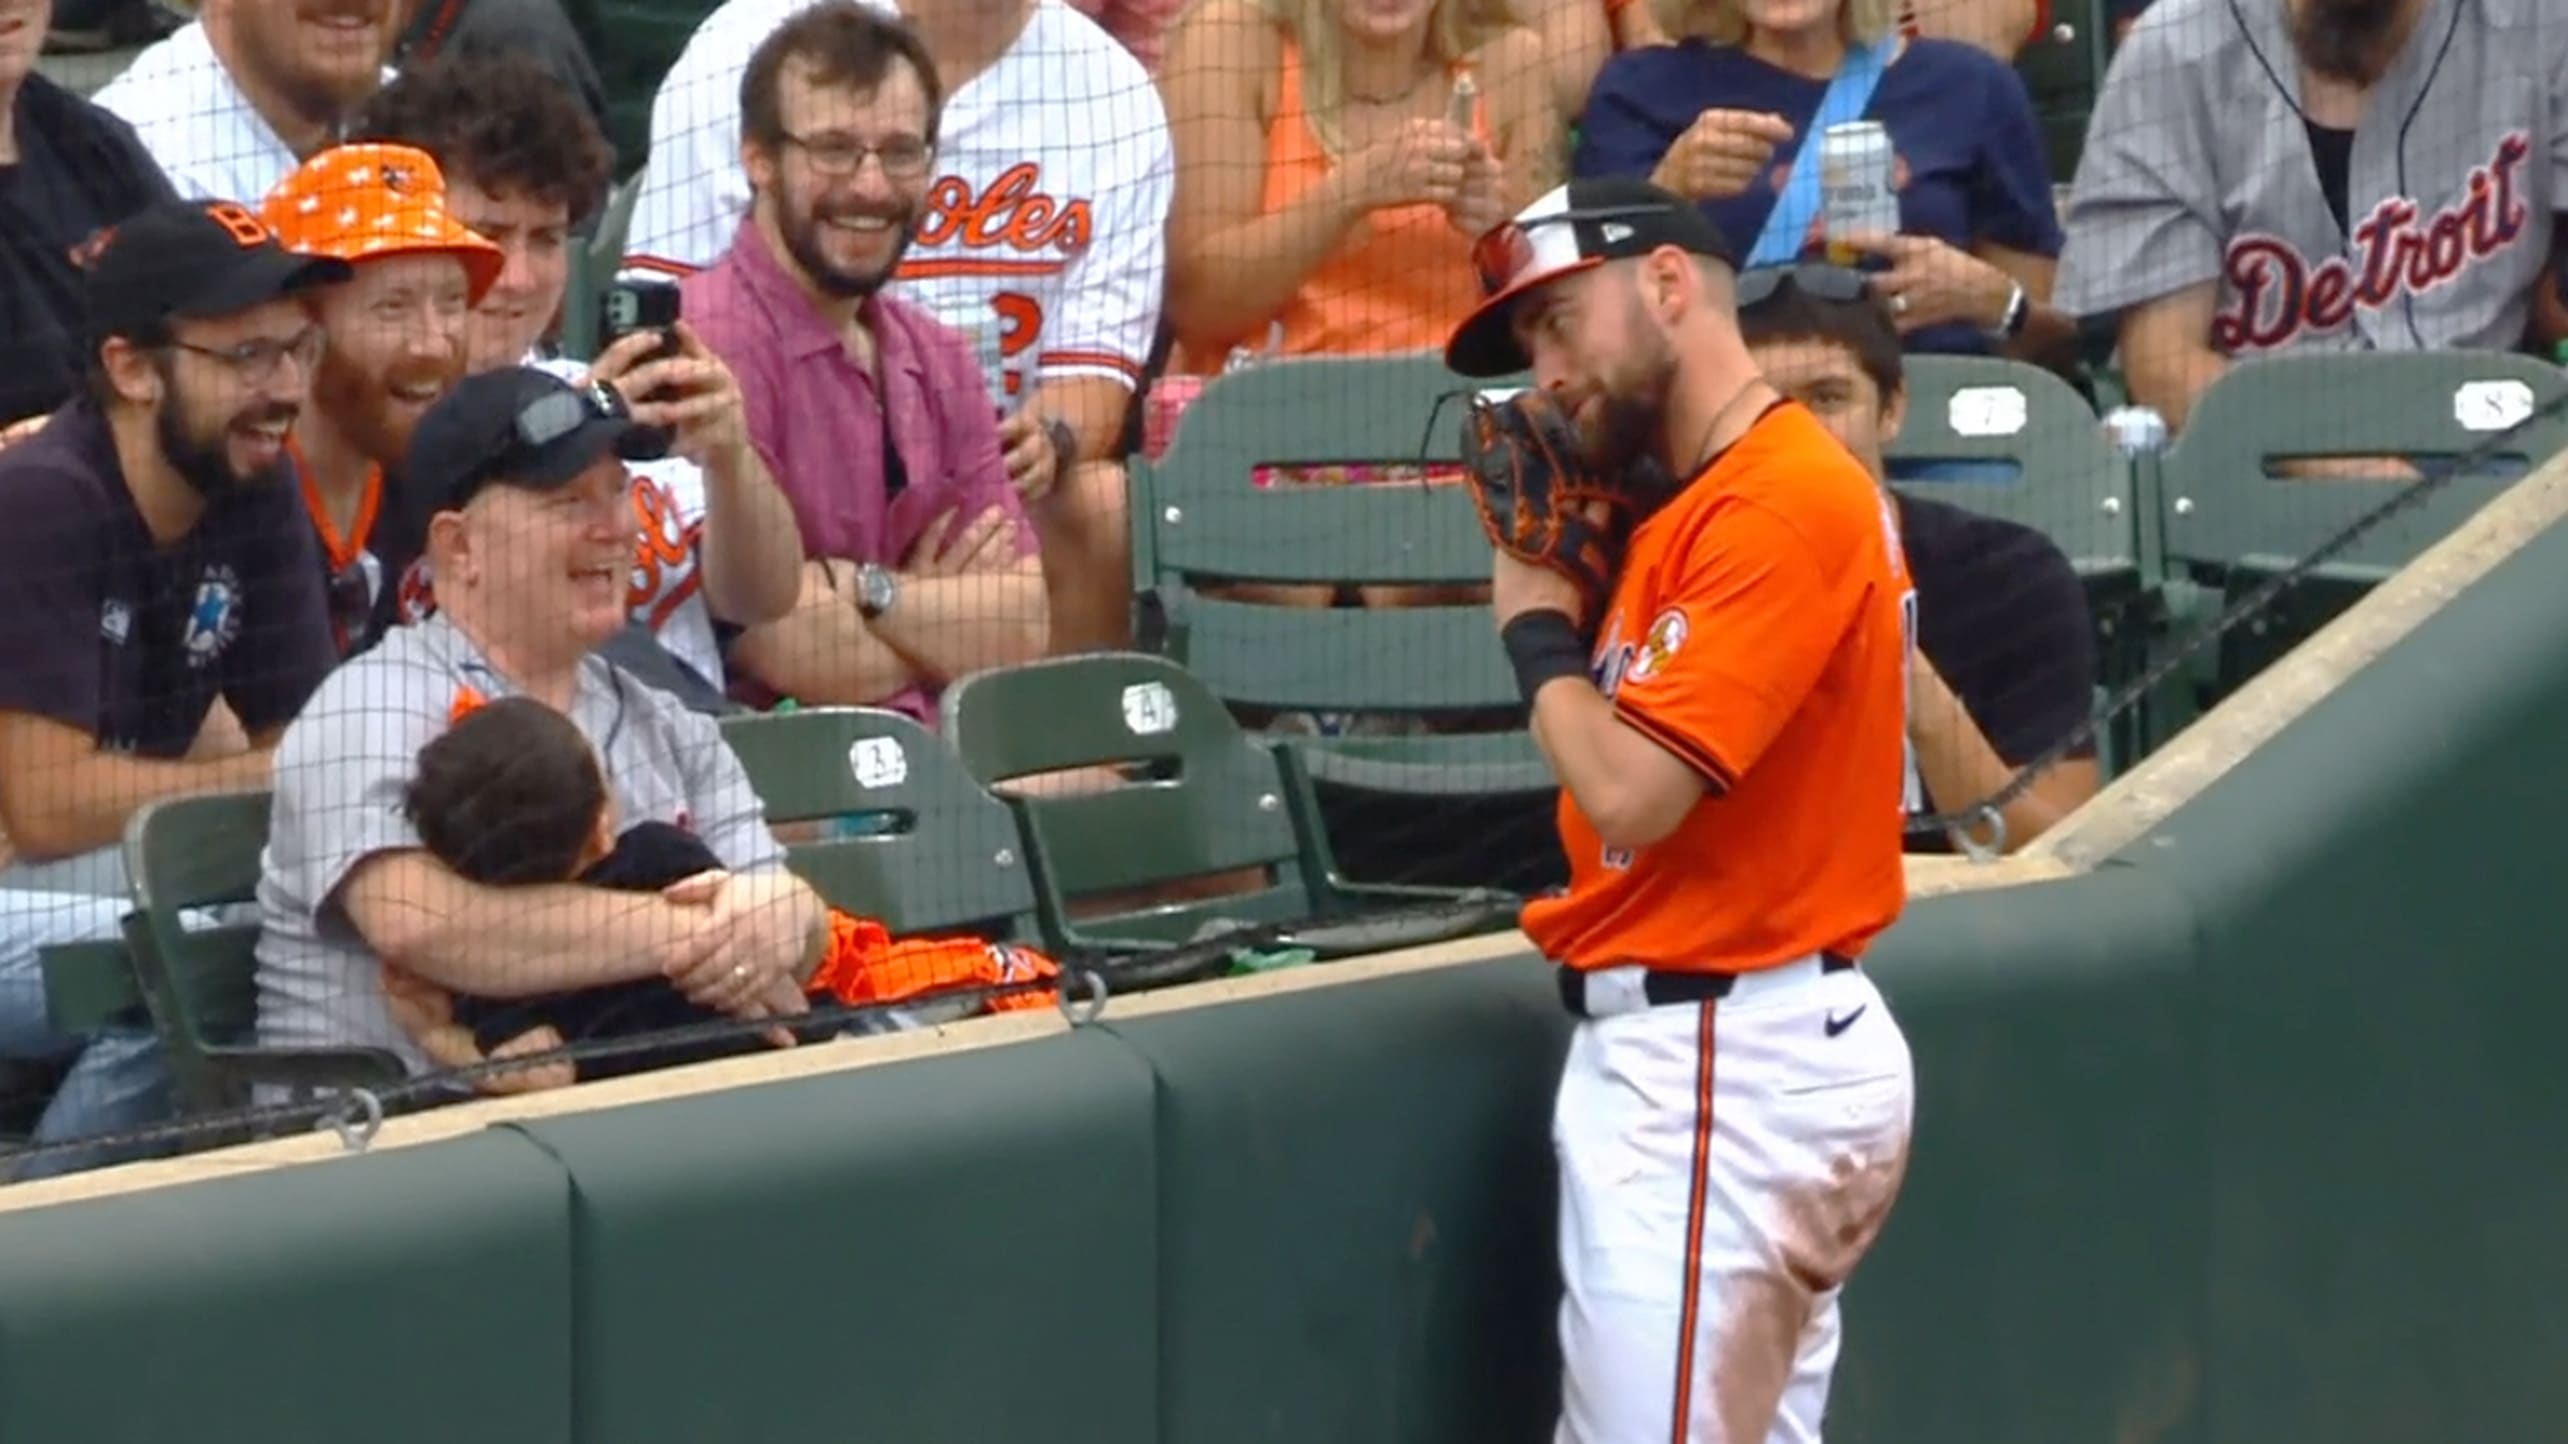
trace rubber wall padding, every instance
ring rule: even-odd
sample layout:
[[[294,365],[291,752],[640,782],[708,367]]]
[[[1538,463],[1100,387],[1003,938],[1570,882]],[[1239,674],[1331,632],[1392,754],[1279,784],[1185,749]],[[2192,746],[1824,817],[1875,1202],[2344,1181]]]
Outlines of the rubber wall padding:
[[[863,1437],[907,1444],[1148,1440],[1154,1432],[1157,1338],[1154,1304],[1156,1162],[1149,1069],[1110,1036],[1085,1033],[515,1125],[558,1157],[576,1179],[577,1437],[593,1444],[804,1444]]]
[[[509,1133],[482,1133],[433,1144],[122,1196],[0,1214],[0,1441],[21,1444],[164,1444],[180,1440],[395,1444],[565,1444],[573,1438],[568,1380],[572,1362],[570,1180],[544,1151]]]
[[[2222,1440],[2324,1439],[2352,1444],[2559,1438],[2568,1431],[2568,1248],[2560,1228],[2568,1200],[2568,947],[2560,939],[2568,882],[2568,529],[2553,528],[2459,593],[2414,632],[2129,851],[2191,904],[2205,949],[2210,1319],[2207,1380]]]
[[[1325,1444],[1425,1444],[1547,1439],[1558,1377],[1549,1319],[1557,1288],[1548,1118],[1569,1022],[1543,964],[1527,959],[1440,970],[1109,1024],[1160,1077],[1162,1425],[1165,1444],[1301,1441]]]

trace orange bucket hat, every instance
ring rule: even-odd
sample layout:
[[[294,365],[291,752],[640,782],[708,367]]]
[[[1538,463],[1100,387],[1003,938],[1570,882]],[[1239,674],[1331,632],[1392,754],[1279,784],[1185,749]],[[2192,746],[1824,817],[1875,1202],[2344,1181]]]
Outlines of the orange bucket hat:
[[[287,250],[357,263],[390,255],[442,253],[455,255],[466,268],[469,302],[476,306],[505,265],[501,249],[450,216],[442,172],[427,152],[399,144],[363,143],[335,146],[313,154],[277,185],[262,202],[261,217]]]

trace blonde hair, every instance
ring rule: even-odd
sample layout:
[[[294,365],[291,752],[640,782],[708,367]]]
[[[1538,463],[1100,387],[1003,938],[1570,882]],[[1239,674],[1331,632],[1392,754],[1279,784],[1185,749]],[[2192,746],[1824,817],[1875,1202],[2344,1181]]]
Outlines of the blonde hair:
[[[1741,0],[1650,0],[1652,14],[1671,38],[1699,37],[1719,46],[1744,44],[1749,27]],[[1894,34],[1901,0],[1841,0],[1839,11],[1839,35],[1849,45],[1879,42]]]
[[[1303,76],[1303,107],[1313,134],[1326,154],[1334,158],[1342,155],[1341,113],[1347,101],[1343,61],[1344,37],[1335,12],[1342,0],[1254,0],[1257,7],[1300,50]],[[1429,16],[1422,60],[1444,69],[1457,64],[1517,23],[1508,0],[1437,0]]]

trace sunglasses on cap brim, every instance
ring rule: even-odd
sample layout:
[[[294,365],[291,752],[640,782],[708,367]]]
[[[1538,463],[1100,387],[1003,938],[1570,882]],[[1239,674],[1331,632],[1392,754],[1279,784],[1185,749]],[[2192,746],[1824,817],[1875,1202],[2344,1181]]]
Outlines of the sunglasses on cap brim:
[[[1860,271],[1819,262],[1759,267],[1741,271],[1735,281],[1736,304],[1742,311],[1772,299],[1787,281],[1800,293],[1817,300],[1840,303],[1861,302],[1871,294],[1871,279]]]
[[[584,390],[547,392],[522,406],[512,419],[513,441],[529,449],[539,449],[565,438],[592,419],[627,419],[630,414],[619,393],[602,385],[594,385]]]
[[[1484,295],[1494,295],[1504,290],[1534,262],[1534,249],[1528,230],[1539,226],[1671,214],[1672,208],[1659,202],[1588,208],[1573,208],[1527,220],[1509,219],[1486,232],[1473,244],[1472,259]]]

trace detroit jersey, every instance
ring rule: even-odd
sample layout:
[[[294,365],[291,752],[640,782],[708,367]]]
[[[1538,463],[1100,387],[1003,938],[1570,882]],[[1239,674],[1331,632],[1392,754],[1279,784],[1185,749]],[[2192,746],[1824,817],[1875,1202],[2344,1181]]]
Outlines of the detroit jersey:
[[[2143,15],[2116,57],[2094,113],[2069,208],[2057,301],[2074,315],[2103,315],[2205,283],[2217,283],[2212,345],[2229,356],[2291,349],[2511,349],[2519,344],[2553,245],[2554,213],[2568,202],[2568,9],[2554,0],[2427,0],[2406,48],[2371,92],[2351,145],[2343,225],[2331,208],[2298,103],[2299,67],[2280,0],[2160,0]]]
[[[1594,678],[1621,720],[1705,776],[1709,790],[1667,838],[1635,850],[1608,849],[1564,788],[1558,818],[1571,875],[1566,894],[1527,903],[1521,926],[1549,958],[1580,968],[1636,964],[1673,971],[1750,972],[1825,951],[1856,958],[1904,906],[1907,657],[1914,640],[1915,604],[1891,504],[1865,471],[1803,407],[1779,402],[1633,535],[1593,656]]]
[[[973,339],[991,394],[1009,408],[1048,376],[1105,376],[1136,386],[1154,341],[1165,272],[1165,234],[1175,166],[1163,106],[1149,76],[1120,44],[1061,0],[1038,0],[1024,28],[1005,53],[945,100],[935,166],[914,240],[898,271],[894,290]],[[728,0],[701,25],[654,98],[650,158],[626,248],[630,256],[697,268],[712,264],[731,243],[752,198],[739,158],[738,82],[756,45],[811,0]]]

